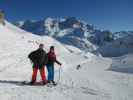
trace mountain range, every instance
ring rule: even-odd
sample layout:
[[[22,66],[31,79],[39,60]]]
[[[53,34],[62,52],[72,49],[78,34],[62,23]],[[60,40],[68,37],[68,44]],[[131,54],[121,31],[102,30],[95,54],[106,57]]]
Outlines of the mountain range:
[[[19,27],[24,30],[32,33],[38,35],[42,36],[47,35],[53,37],[57,40],[67,45],[71,45],[76,47],[86,52],[91,52],[95,54],[101,55],[106,57],[111,56],[121,56],[128,53],[132,53],[133,49],[132,43],[132,39],[129,40],[129,38],[131,38],[133,34],[133,31],[128,31],[114,32],[114,33],[108,30],[101,30],[96,28],[95,26],[84,21],[82,21],[74,17],[58,18],[51,18],[49,17],[42,20],[37,21],[31,20],[22,21],[14,22],[13,24]],[[126,48],[128,44],[130,45],[130,48]],[[123,41],[124,40],[128,40],[127,41]],[[119,43],[121,41],[123,42]],[[107,50],[108,49],[110,50]],[[113,51],[110,51],[111,50]]]

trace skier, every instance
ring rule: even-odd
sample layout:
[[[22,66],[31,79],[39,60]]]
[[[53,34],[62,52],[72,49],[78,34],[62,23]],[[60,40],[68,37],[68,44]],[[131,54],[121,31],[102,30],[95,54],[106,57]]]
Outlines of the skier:
[[[53,83],[51,84],[56,85],[56,84],[54,80],[54,64],[55,62],[61,66],[62,64],[56,59],[56,55],[54,50],[54,46],[52,46],[51,45],[50,50],[47,54],[48,60],[46,67],[47,65],[48,75],[48,83]]]
[[[38,49],[32,52],[28,55],[28,57],[31,61],[33,64],[33,68],[32,79],[30,83],[30,84],[34,84],[36,82],[36,78],[38,70],[39,69],[42,80],[42,83],[45,85],[47,83],[45,73],[45,66],[48,60],[47,57],[47,53],[43,50],[44,46],[43,44],[40,44]]]

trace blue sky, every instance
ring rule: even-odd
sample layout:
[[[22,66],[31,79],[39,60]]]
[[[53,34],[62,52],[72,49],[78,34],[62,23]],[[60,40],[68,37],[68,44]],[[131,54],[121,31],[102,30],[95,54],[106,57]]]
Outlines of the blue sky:
[[[112,31],[131,30],[133,30],[133,0],[0,0],[0,9],[1,9],[5,11],[7,20],[12,21],[17,21],[22,20],[31,19],[35,20],[42,19],[49,16],[52,17],[61,17],[70,16],[79,18],[91,24],[94,24],[97,28],[104,29],[108,29]]]

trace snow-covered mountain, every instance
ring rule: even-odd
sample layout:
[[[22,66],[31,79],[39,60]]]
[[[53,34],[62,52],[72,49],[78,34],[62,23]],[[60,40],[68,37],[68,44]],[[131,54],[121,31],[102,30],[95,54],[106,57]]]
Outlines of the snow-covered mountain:
[[[110,68],[108,69],[111,70],[118,72],[129,73],[133,74],[131,73],[133,73],[133,68],[132,63],[133,65],[133,61],[132,57],[133,59],[133,54],[129,54],[119,57],[115,57],[113,58],[113,62]]]
[[[54,18],[46,18],[42,20],[38,21],[32,21],[28,20],[23,22],[23,24],[22,25],[22,21],[14,23],[21,28],[34,34],[41,35],[48,35],[53,37],[59,41],[65,44],[75,46],[80,49],[89,52],[87,51],[91,52],[95,50],[96,50],[98,45],[103,45],[107,42],[109,42],[113,40],[113,36],[111,32],[109,31],[102,31],[97,29],[92,25],[89,24],[85,22],[75,18],[76,17],[69,17],[65,18],[58,19]]]
[[[101,55],[102,54],[104,56],[108,57],[112,57],[121,56],[129,53],[133,53],[133,35],[127,34],[129,35],[127,35],[122,38],[117,39],[111,43],[108,44],[99,48],[98,51],[98,53],[99,51]]]
[[[89,100],[87,99],[94,100],[133,100],[133,75],[126,72],[126,74],[115,72],[108,69],[114,64],[116,60],[114,59],[98,57],[90,53],[85,53],[75,47],[69,45],[65,45],[53,38],[48,36],[38,36],[20,29],[14,26],[6,21],[4,26],[0,24],[0,54],[1,52],[0,61],[0,98],[3,100],[45,100],[83,100]],[[28,53],[37,48],[39,43],[44,43],[45,47],[44,49],[48,52],[49,46],[54,45],[56,49],[57,58],[63,63],[63,65],[60,70],[59,65],[55,65],[55,80],[59,84],[55,87],[50,88],[46,86],[25,86],[19,85],[19,81],[24,81],[22,80],[30,81],[32,68],[30,62],[27,57]],[[129,60],[133,58],[131,57],[124,62],[127,63],[128,60],[131,65],[133,64]],[[81,67],[77,67],[78,64]],[[61,75],[61,77],[58,76]]]
[[[115,32],[114,35],[114,40],[121,38],[123,38],[127,36],[133,35],[133,31],[121,31],[119,32]]]
[[[131,31],[125,31],[117,32],[113,33],[107,30],[103,30],[103,31],[96,29],[94,26],[73,17],[68,17],[66,18],[59,19],[53,18],[47,18],[43,20],[39,21],[30,21],[30,20],[23,22],[19,22],[18,26],[23,29],[27,31],[31,32],[38,35],[46,35],[54,37],[54,38],[62,43],[67,45],[71,45],[76,47],[86,52],[91,52],[96,54],[100,54],[103,56],[110,57],[117,56],[121,56],[125,54],[132,53],[132,48],[131,43],[132,45],[132,40],[133,32]],[[125,41],[121,43],[121,41]],[[128,48],[129,47],[131,48]]]

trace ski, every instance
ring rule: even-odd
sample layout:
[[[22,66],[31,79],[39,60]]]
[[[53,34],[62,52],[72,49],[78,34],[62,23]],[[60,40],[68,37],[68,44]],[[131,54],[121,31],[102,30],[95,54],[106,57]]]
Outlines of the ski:
[[[47,84],[43,84],[42,82],[36,82],[32,84],[31,83],[31,82],[24,81],[20,83],[20,85],[24,85],[35,86],[45,86]]]

